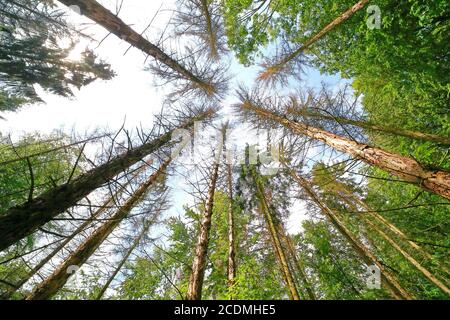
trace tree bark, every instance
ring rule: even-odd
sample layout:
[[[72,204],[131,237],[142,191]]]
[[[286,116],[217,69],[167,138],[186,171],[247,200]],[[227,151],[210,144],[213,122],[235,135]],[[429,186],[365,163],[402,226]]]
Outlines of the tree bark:
[[[154,152],[169,142],[170,142],[173,130],[137,148],[131,150],[97,167],[65,184],[48,191],[26,203],[12,208],[6,211],[0,218],[0,252],[18,241],[31,234],[58,215],[74,205],[83,198],[93,191],[105,184],[121,172],[135,164],[148,155]],[[201,120],[211,115],[211,111],[208,111],[184,124],[179,128],[187,128],[192,126],[195,120]]]
[[[271,239],[275,249],[275,252],[278,258],[283,276],[286,282],[289,294],[292,300],[301,300],[295,284],[294,278],[289,268],[288,261],[280,240],[278,232],[273,219],[272,214],[268,205],[263,187],[260,182],[254,168],[252,168],[251,171],[256,188],[256,193],[259,200],[262,213],[267,224],[268,231],[271,236]]]
[[[171,161],[170,157],[160,166],[158,170],[151,175],[147,179],[124,204],[121,208],[116,211],[108,220],[88,237],[48,278],[35,288],[31,294],[27,296],[26,300],[44,300],[49,299],[59,291],[65,284],[71,275],[68,270],[72,266],[81,267],[105,240],[123,220],[155,183],[160,176],[165,172],[167,167]]]
[[[182,77],[191,81],[207,93],[211,95],[215,93],[215,88],[211,84],[206,82],[183,66],[145,38],[140,34],[133,30],[130,26],[126,24],[116,15],[111,12],[96,1],[92,0],[57,0],[67,6],[79,6],[81,13],[101,26],[113,34],[149,55],[178,73]]]
[[[322,201],[310,185],[308,181],[298,175],[295,171],[288,169],[292,177],[307,194],[312,201],[320,208],[324,215],[326,215],[338,231],[345,237],[367,265],[375,265],[381,270],[381,279],[394,298],[411,300],[413,298],[400,284],[395,278],[375,256],[357,239],[337,217],[337,214],[324,203]],[[285,163],[282,164],[287,168]]]
[[[348,124],[373,131],[382,132],[398,136],[400,136],[416,140],[428,141],[432,142],[437,143],[444,146],[450,146],[450,138],[437,135],[433,134],[425,133],[391,126],[389,127],[372,123],[367,121],[356,120],[350,119],[343,117],[338,116],[326,115],[314,112],[309,111],[305,108],[300,110],[298,109],[290,108],[288,111],[294,114],[304,116],[304,117],[322,120],[336,121],[340,124]]]
[[[228,218],[227,216],[228,224],[228,261],[227,272],[228,286],[230,290],[230,300],[233,300],[232,289],[234,285],[235,281],[236,274],[235,249],[236,248],[235,241],[235,235],[234,208],[233,186],[232,183],[232,172],[231,163],[228,163],[227,154],[227,149],[224,143],[224,156],[226,164],[227,174],[228,199],[229,203],[228,208]]]
[[[209,41],[210,53],[211,58],[216,59],[218,58],[217,41],[215,32],[213,29],[212,18],[209,9],[208,0],[200,0],[201,4],[201,10],[205,16],[207,31]]]
[[[450,199],[450,172],[442,170],[430,170],[419,164],[416,160],[393,153],[382,149],[369,146],[334,134],[327,131],[283,118],[272,112],[255,106],[248,101],[244,101],[241,106],[256,113],[262,118],[268,119],[279,123],[285,127],[291,129],[294,133],[308,136],[313,139],[321,141],[337,150],[341,151],[390,173],[400,178],[405,181],[416,185],[426,190],[437,194],[445,198]]]

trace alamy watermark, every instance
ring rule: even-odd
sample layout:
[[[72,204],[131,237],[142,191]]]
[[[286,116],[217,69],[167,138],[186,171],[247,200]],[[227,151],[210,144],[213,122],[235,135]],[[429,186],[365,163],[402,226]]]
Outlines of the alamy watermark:
[[[381,287],[381,271],[380,269],[376,264],[367,266],[366,275],[367,275],[366,280],[366,284],[368,289],[380,289]]]
[[[276,141],[267,141],[267,137],[275,137],[279,135],[279,130],[269,129],[260,129],[256,134],[253,130],[239,132],[240,145],[238,146],[232,142],[231,137],[234,131],[228,128],[224,134],[219,129],[212,132],[202,130],[203,126],[202,122],[195,122],[193,136],[190,130],[177,128],[173,131],[172,138],[172,146],[171,157],[173,159],[183,154],[182,162],[192,164],[199,164],[203,159],[202,157],[205,153],[205,149],[212,148],[214,153],[214,161],[221,161],[224,157],[227,164],[234,166],[239,166],[245,164],[255,165],[260,163],[262,175],[275,175],[281,166],[280,161],[282,151],[281,144]],[[211,150],[206,150],[207,153]],[[246,141],[247,139],[252,141]]]
[[[376,5],[369,5],[366,11],[369,15],[366,21],[366,23],[367,27],[371,30],[376,29],[381,29],[381,9]]]

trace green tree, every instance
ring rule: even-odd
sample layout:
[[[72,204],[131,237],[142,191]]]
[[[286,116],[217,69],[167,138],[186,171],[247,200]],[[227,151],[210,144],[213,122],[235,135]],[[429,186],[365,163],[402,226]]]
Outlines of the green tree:
[[[75,46],[78,33],[72,30],[65,21],[64,16],[55,6],[52,1],[23,0],[5,1],[1,0],[0,5],[0,43],[0,111],[9,110],[15,110],[25,103],[43,102],[35,90],[35,85],[41,86],[45,91],[62,96],[69,97],[73,95],[73,88],[80,88],[89,84],[97,79],[109,80],[115,75],[107,63],[97,58],[93,51],[86,49],[83,53],[80,61],[69,60],[69,55]],[[61,47],[61,41],[69,37],[72,43],[66,47]]]

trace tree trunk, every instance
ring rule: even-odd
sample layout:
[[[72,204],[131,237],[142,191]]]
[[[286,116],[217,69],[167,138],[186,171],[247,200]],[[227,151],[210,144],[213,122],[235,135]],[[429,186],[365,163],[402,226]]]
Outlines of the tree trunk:
[[[314,203],[320,208],[324,215],[326,215],[335,227],[349,242],[367,265],[371,265],[375,264],[381,271],[381,279],[393,296],[393,298],[410,300],[414,298],[406,291],[389,271],[385,267],[346,227],[337,217],[337,214],[326,205],[322,201],[310,185],[308,181],[300,176],[294,171],[288,169],[292,177],[307,194]],[[287,166],[284,162],[283,165]]]
[[[193,82],[200,88],[209,94],[215,94],[215,88],[187,69],[156,46],[150,42],[140,34],[133,30],[130,26],[126,24],[116,15],[111,12],[96,1],[92,0],[57,0],[67,6],[79,6],[81,13],[101,26],[113,34],[137,48],[178,73],[180,76]]]
[[[235,282],[236,273],[235,250],[235,234],[234,211],[233,213],[234,205],[233,191],[232,178],[232,169],[230,163],[228,163],[227,154],[225,144],[224,146],[224,157],[226,162],[227,174],[228,199],[229,203],[228,208],[228,243],[228,261],[227,272],[228,286],[230,290],[230,300],[233,300],[232,291],[233,286]]]
[[[209,241],[212,217],[214,202],[214,198],[218,177],[218,173],[220,164],[220,160],[223,150],[223,144],[218,149],[217,154],[214,160],[215,161],[213,165],[211,178],[206,201],[204,210],[201,217],[200,226],[200,231],[198,237],[192,269],[192,273],[189,280],[187,296],[186,297],[187,300],[201,300],[204,277],[206,265],[206,259]],[[227,126],[222,127],[222,138],[221,143],[225,144],[225,134]]]
[[[408,138],[418,140],[434,142],[444,146],[450,146],[450,138],[437,135],[433,134],[424,133],[417,131],[409,130],[391,126],[390,127],[376,124],[366,121],[356,120],[350,119],[343,117],[338,116],[326,115],[314,112],[309,111],[306,109],[298,109],[290,108],[288,111],[294,114],[299,115],[310,118],[324,120],[335,121],[341,124],[348,124],[373,131],[377,131]]]
[[[213,28],[211,15],[209,9],[208,0],[200,0],[201,2],[201,10],[203,13],[205,17],[207,30],[208,40],[209,40],[210,54],[211,58],[216,59],[218,58],[217,42],[215,30],[214,32]]]
[[[155,183],[160,176],[164,173],[171,160],[170,158],[160,166],[158,170],[151,175],[147,179],[124,204],[121,208],[116,211],[108,220],[88,237],[48,278],[35,288],[35,289],[25,300],[44,300],[49,299],[59,291],[65,284],[70,276],[69,269],[73,266],[81,267],[104,241],[122,221]]]
[[[259,76],[259,80],[262,80],[266,79],[268,74],[276,73],[283,69],[285,65],[297,57],[325,35],[327,33],[347,20],[355,13],[364,7],[370,0],[360,0],[354,5],[343,13],[338,17],[326,26],[316,34],[310,38],[297,49],[293,52],[271,66],[267,67],[265,71]]]
[[[26,203],[9,209],[0,218],[0,252],[18,241],[31,234],[58,215],[74,205],[83,198],[93,191],[105,184],[121,172],[135,164],[142,159],[160,148],[170,142],[173,130],[137,148],[131,150],[97,167],[69,182],[65,184],[48,191]],[[211,111],[204,113],[199,117],[186,122],[181,128],[187,128],[192,126],[195,120],[201,120],[209,116]]]
[[[382,149],[369,146],[334,134],[327,131],[283,118],[272,112],[255,106],[246,101],[242,103],[242,108],[253,111],[261,117],[267,119],[280,123],[280,124],[298,134],[305,135],[313,139],[321,141],[337,150],[346,153],[371,165],[375,166],[396,176],[406,181],[421,187],[426,190],[437,194],[445,198],[450,199],[450,172],[442,170],[430,170],[419,164],[416,160],[393,153]]]
[[[219,163],[215,163],[213,169],[210,185],[204,211],[201,218],[200,232],[198,237],[192,269],[192,273],[189,282],[187,296],[187,300],[201,300],[203,282],[206,264],[206,258],[209,240],[214,201],[214,196],[218,175]]]
[[[287,285],[289,294],[292,300],[301,300],[295,284],[294,278],[289,267],[287,259],[278,234],[277,229],[273,220],[272,214],[268,205],[263,187],[260,182],[254,168],[251,170],[256,189],[257,196],[259,200],[262,213],[267,224],[267,227],[273,243],[275,250],[277,256],[280,264],[281,270]]]

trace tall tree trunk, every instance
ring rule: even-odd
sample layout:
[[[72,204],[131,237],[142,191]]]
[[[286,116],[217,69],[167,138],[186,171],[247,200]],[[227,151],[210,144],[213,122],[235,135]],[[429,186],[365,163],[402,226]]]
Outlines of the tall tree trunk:
[[[307,194],[312,201],[320,208],[324,215],[326,215],[338,231],[345,237],[367,265],[375,265],[381,270],[381,279],[395,299],[407,299],[409,300],[414,299],[400,284],[395,278],[375,256],[357,239],[337,217],[337,214],[324,203],[310,185],[308,181],[300,176],[293,170],[288,169],[292,177]],[[286,163],[282,163],[287,168]]]
[[[301,300],[295,284],[294,278],[289,268],[288,261],[280,240],[276,225],[273,219],[271,211],[268,205],[267,201],[263,187],[260,182],[254,168],[252,168],[251,172],[256,188],[256,192],[264,218],[275,249],[276,254],[278,258],[283,275],[287,285],[289,294],[292,300]]]
[[[96,1],[94,0],[57,0],[67,6],[78,6],[80,9],[82,14],[100,25],[111,33],[122,39],[147,54],[151,56],[156,60],[162,63],[178,73],[182,77],[189,80],[209,94],[215,94],[215,88],[211,84],[204,81],[199,76],[194,74],[149,41],[140,34],[133,30],[130,26],[126,24],[116,15],[111,12]]]
[[[310,111],[305,108],[301,109],[290,108],[288,111],[294,114],[299,115],[310,118],[322,120],[336,121],[340,124],[348,124],[356,126],[373,131],[382,132],[398,136],[401,136],[412,139],[419,140],[434,142],[440,144],[444,146],[450,146],[450,138],[432,134],[400,128],[392,126],[387,126],[375,124],[369,121],[355,120],[339,116],[326,115],[315,112]]]
[[[369,146],[334,134],[327,131],[283,118],[272,112],[258,107],[248,101],[244,101],[241,106],[256,113],[262,118],[271,120],[279,123],[285,127],[291,129],[294,133],[307,136],[313,139],[321,141],[337,150],[341,151],[390,173],[406,181],[416,185],[428,191],[438,194],[445,198],[450,199],[450,172],[442,170],[430,170],[420,164],[414,159],[402,156],[382,149]]]
[[[230,300],[234,299],[233,298],[232,293],[236,275],[235,248],[236,248],[235,239],[235,234],[234,209],[233,184],[232,186],[232,172],[231,163],[228,162],[227,151],[225,144],[224,145],[224,156],[226,164],[227,174],[228,200],[229,201],[228,208],[228,218],[227,216],[228,224],[228,261],[227,272],[228,286],[230,290]]]
[[[217,151],[212,170],[211,178],[204,210],[201,217],[200,226],[200,231],[198,237],[192,268],[192,273],[189,280],[187,296],[186,297],[187,300],[201,300],[202,296],[202,290],[206,265],[206,258],[208,249],[214,202],[214,198],[218,176],[220,161],[223,150],[223,144],[226,144],[225,137],[227,125],[222,128],[222,135],[221,144]]]
[[[350,18],[353,14],[363,8],[370,0],[360,0],[354,5],[343,13],[338,17],[326,26],[316,34],[303,43],[300,47],[293,52],[274,64],[266,68],[264,72],[259,75],[258,80],[265,80],[269,76],[280,71],[291,61],[297,57],[306,50],[313,44],[323,37],[324,35]]]
[[[118,265],[108,279],[96,297],[96,300],[100,300],[106,291],[109,287],[111,283],[117,275],[130,256],[139,244],[144,237],[148,231],[152,224],[153,223],[147,222],[144,226],[141,232],[135,239],[132,244],[123,257]]]
[[[46,192],[26,203],[9,209],[0,218],[0,252],[18,241],[31,234],[58,215],[74,205],[79,201],[90,193],[103,185],[123,171],[170,142],[173,130],[137,148],[131,150],[97,167],[69,182]],[[211,111],[207,111],[200,116],[192,119],[181,126],[180,128],[187,128],[193,126],[195,120],[202,120],[211,115]]]
[[[50,298],[60,290],[64,286],[71,274],[67,272],[71,266],[81,267],[104,241],[123,220],[142,198],[155,183],[160,176],[165,173],[167,167],[171,161],[170,157],[160,166],[156,172],[149,176],[145,182],[141,184],[131,197],[101,226],[88,237],[47,279],[37,286],[33,292],[27,296],[26,300],[45,300]]]
[[[208,40],[209,40],[210,54],[211,58],[216,59],[218,58],[217,39],[215,30],[213,30],[213,26],[212,19],[209,8],[209,0],[200,0],[201,4],[201,10],[203,13],[205,17],[207,30]]]

